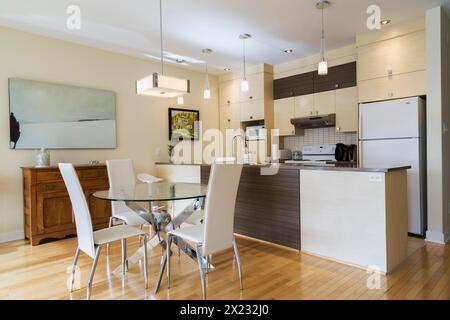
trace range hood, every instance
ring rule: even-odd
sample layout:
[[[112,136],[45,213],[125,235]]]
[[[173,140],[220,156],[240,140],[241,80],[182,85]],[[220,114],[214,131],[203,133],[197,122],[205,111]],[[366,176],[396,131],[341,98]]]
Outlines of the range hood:
[[[336,124],[336,115],[334,114],[330,114],[328,115],[320,116],[316,116],[305,118],[297,118],[291,119],[291,124],[293,124],[296,128],[303,129],[321,128],[330,127],[334,127]]]

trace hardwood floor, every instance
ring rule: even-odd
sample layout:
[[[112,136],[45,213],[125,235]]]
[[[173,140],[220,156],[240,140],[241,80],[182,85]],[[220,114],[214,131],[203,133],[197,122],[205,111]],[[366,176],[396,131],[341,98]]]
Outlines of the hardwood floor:
[[[243,238],[238,239],[244,271],[244,291],[240,292],[237,271],[232,259],[232,251],[228,251],[214,257],[213,262],[216,268],[208,274],[208,299],[450,299],[450,245],[444,246],[428,244],[416,250],[398,269],[388,276],[381,276],[381,288],[377,290],[369,290],[366,285],[369,274],[364,270],[286,249]],[[21,240],[0,245],[0,299],[85,299],[85,287],[92,262],[90,258],[82,254],[79,261],[82,289],[70,295],[66,288],[67,275],[66,270],[71,264],[77,240],[73,238],[33,247]],[[201,299],[201,291],[198,269],[195,263],[182,254],[180,260],[176,255],[172,259],[172,281],[170,290],[166,289],[165,277],[160,292],[153,296],[153,288],[159,267],[159,249],[149,254],[149,289],[145,291],[143,287],[142,266],[131,267],[125,279],[108,272],[120,264],[120,246],[117,242],[111,246],[110,261],[106,258],[106,250],[102,251],[94,281],[92,299]],[[128,252],[132,253],[138,246],[138,241],[129,241]]]

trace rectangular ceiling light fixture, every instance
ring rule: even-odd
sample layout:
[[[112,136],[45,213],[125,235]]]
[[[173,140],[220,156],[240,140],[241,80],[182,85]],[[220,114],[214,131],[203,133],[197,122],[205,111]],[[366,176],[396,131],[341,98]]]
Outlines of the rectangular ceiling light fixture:
[[[181,79],[173,77],[163,75],[156,73],[152,74],[140,80],[137,80],[136,85],[137,95],[143,95],[161,97],[172,98],[182,96],[190,92],[190,81],[185,79]]]

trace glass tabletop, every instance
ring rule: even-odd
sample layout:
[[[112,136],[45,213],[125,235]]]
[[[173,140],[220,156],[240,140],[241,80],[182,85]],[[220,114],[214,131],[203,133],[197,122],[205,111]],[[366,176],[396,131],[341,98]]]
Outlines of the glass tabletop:
[[[128,186],[113,188],[108,190],[96,192],[92,195],[96,198],[104,200],[115,201],[141,202],[162,201],[182,200],[189,199],[202,198],[206,197],[207,185],[192,183],[180,183],[158,182],[160,183],[146,184],[138,184],[134,186]]]

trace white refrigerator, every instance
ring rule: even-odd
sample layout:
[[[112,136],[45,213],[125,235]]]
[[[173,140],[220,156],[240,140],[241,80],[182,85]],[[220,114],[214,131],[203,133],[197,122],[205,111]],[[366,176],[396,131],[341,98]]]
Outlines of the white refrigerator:
[[[359,148],[361,165],[368,168],[409,165],[413,168],[408,170],[407,179],[408,179],[409,233],[424,236],[426,231],[426,191],[426,136],[425,101],[419,97],[373,103],[359,104]]]

